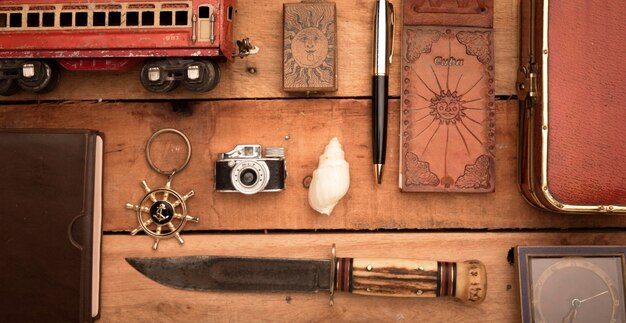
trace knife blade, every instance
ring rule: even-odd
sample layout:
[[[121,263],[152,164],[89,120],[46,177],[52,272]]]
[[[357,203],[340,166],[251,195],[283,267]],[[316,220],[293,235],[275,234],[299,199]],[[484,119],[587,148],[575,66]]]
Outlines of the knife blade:
[[[182,289],[200,291],[278,291],[314,292],[330,289],[330,260],[322,260],[231,257],[209,256],[184,256],[180,257],[142,258],[126,258],[128,263],[147,277],[161,284],[171,287]]]
[[[192,256],[145,258],[126,258],[127,262],[138,271],[152,280],[165,286],[194,291],[235,291],[248,292],[255,291],[278,292],[307,292],[330,291],[332,305],[332,295],[335,290],[364,295],[403,297],[455,297],[466,303],[481,303],[486,296],[487,286],[486,270],[484,264],[476,260],[461,262],[448,262],[392,258],[335,258],[333,249],[333,258],[327,260],[307,259],[269,258],[214,256]]]

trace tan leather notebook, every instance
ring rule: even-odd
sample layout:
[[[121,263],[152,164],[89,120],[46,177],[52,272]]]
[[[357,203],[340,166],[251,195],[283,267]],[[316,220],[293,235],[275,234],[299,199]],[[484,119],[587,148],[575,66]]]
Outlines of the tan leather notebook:
[[[401,71],[401,129],[400,188],[407,192],[493,192],[495,185],[495,102],[493,35],[493,1],[481,0],[411,0],[403,2],[403,17]]]
[[[102,162],[103,142],[97,132],[85,130],[22,130],[0,129],[0,177],[3,183],[0,192],[4,202],[0,217],[4,231],[0,244],[0,311],[3,322],[89,322],[98,315],[99,304],[102,191]]]

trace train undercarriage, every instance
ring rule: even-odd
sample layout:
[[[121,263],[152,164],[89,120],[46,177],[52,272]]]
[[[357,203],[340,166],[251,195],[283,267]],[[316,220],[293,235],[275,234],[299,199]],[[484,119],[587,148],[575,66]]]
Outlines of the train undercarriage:
[[[204,92],[209,91],[216,87],[220,79],[220,67],[212,58],[198,58],[175,58],[133,59],[119,58],[97,59],[8,59],[0,60],[0,95],[9,96],[17,93],[20,89],[37,93],[47,93],[51,91],[58,85],[61,66],[69,70],[95,70],[118,71],[129,68],[141,63],[139,79],[144,88],[150,92],[161,93],[172,91],[181,84],[188,90],[196,92]]]

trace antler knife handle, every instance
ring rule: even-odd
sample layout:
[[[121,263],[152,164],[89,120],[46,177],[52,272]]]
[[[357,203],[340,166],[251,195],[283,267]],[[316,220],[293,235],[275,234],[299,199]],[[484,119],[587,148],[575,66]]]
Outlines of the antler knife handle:
[[[486,270],[484,264],[476,260],[472,260],[459,263],[451,262],[426,261],[409,259],[361,258],[337,258],[335,282],[335,289],[363,295],[403,297],[440,297],[449,296],[456,297],[466,303],[479,303],[483,301],[486,295],[487,287]]]

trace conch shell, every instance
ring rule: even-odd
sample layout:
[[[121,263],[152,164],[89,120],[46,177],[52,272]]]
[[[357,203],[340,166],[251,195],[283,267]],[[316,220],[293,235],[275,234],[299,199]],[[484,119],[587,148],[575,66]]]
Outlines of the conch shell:
[[[349,172],[349,163],[344,160],[344,152],[337,138],[333,137],[325,148],[324,153],[320,156],[318,168],[313,173],[312,180],[309,187],[308,197],[310,206],[315,210],[321,214],[330,215],[336,205],[339,201],[348,191],[350,181]]]

